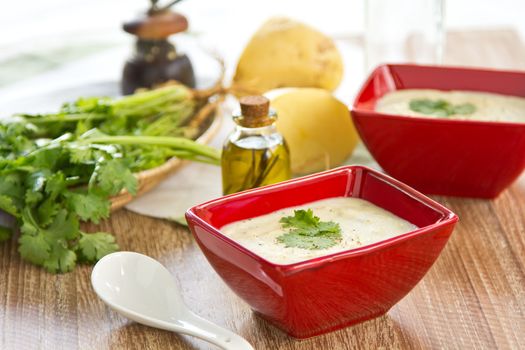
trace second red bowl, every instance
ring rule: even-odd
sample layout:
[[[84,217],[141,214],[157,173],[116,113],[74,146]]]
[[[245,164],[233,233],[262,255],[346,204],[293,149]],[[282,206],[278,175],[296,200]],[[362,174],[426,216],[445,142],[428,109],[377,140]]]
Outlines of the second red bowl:
[[[497,122],[439,119],[381,114],[374,110],[376,101],[388,92],[401,89],[425,89],[478,91],[525,97],[525,72],[520,72],[412,65],[385,65],[377,68],[371,75],[356,98],[352,108],[352,116],[357,130],[368,149],[378,163],[387,173],[425,193],[457,196],[494,198],[513,182],[525,168],[525,123]]]

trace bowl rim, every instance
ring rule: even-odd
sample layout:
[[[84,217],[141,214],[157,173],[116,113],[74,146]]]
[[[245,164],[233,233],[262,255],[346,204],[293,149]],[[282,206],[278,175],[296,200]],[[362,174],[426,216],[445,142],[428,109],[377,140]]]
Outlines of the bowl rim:
[[[525,71],[513,70],[507,70],[492,68],[476,68],[448,65],[444,66],[438,65],[410,64],[398,64],[387,63],[376,66],[368,76],[360,88],[350,107],[351,114],[357,113],[364,117],[380,117],[385,119],[402,120],[411,120],[420,123],[468,125],[489,126],[497,126],[518,127],[525,128],[525,123],[505,121],[449,119],[433,118],[414,116],[399,114],[390,114],[378,112],[374,110],[364,109],[358,106],[360,104],[361,98],[365,90],[370,84],[373,79],[381,70],[393,67],[400,67],[418,69],[432,69],[446,71],[463,71],[478,72],[482,73],[486,72],[512,74],[522,75],[525,80]],[[479,92],[495,93],[481,90]],[[499,94],[505,96],[513,96],[515,95]],[[469,91],[467,90],[457,90],[460,91]],[[419,89],[425,89],[424,87]]]
[[[221,240],[230,246],[260,263],[281,271],[286,274],[296,272],[313,267],[318,267],[330,262],[376,252],[430,232],[437,228],[458,222],[459,218],[454,212],[444,206],[407,185],[383,173],[362,165],[348,165],[321,172],[254,189],[244,191],[217,198],[192,207],[186,211],[187,222],[194,222],[204,227],[206,232]],[[254,196],[262,192],[277,191],[293,184],[299,184],[318,178],[335,176],[342,173],[347,174],[354,170],[360,170],[374,175],[382,180],[388,185],[404,193],[442,215],[437,221],[427,226],[419,227],[414,230],[371,244],[360,247],[345,250],[288,264],[274,263],[264,258],[223,234],[220,229],[212,225],[197,214],[196,210],[205,208],[209,206],[234,201],[238,198]]]

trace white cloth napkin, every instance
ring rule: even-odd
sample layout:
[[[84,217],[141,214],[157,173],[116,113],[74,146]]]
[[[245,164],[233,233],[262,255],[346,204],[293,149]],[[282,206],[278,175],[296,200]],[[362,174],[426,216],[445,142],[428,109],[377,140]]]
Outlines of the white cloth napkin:
[[[185,165],[151,191],[137,198],[125,207],[140,214],[160,218],[172,219],[178,221],[183,217],[186,210],[192,206],[220,196],[222,195],[221,171],[219,166],[193,162]],[[224,140],[234,127],[234,123],[229,116],[224,114],[220,129],[212,140],[210,145],[218,148],[222,147]],[[227,108],[225,108],[223,113],[227,114]]]

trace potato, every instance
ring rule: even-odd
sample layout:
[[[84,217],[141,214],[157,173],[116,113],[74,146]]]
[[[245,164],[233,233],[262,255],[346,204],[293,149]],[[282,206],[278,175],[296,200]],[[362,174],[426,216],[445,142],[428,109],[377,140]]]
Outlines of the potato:
[[[273,18],[264,23],[254,35],[245,48],[239,60],[233,80],[233,90],[241,93],[238,94],[260,94],[272,89],[283,87],[317,87],[333,91],[339,84],[343,75],[343,65],[341,56],[332,39],[309,26],[286,18]]]
[[[290,150],[292,172],[297,175],[306,174],[324,170],[338,166],[351,155],[358,141],[358,137],[347,106],[334,97],[326,90],[315,88],[291,88],[271,91],[265,95],[271,99],[271,107],[277,111],[277,128],[283,135],[289,146]]]

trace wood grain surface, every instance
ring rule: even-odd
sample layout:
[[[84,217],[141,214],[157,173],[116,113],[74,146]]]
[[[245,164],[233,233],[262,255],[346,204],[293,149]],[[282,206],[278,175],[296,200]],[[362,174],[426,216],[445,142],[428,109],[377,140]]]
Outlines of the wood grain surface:
[[[141,216],[124,210],[114,213],[110,219],[98,226],[86,225],[88,230],[106,230],[115,234],[122,249],[144,253],[159,260],[168,267],[178,281],[185,301],[196,313],[244,336],[258,349],[497,349],[525,349],[525,175],[494,201],[443,197],[435,198],[460,216],[460,222],[439,259],[419,284],[385,316],[326,335],[302,341],[293,340],[252,314],[248,306],[231,292],[210,267],[188,231],[177,224]],[[80,266],[74,272],[62,275],[52,275],[19,259],[16,242],[12,241],[0,246],[0,349],[212,349],[207,343],[192,338],[150,328],[130,322],[107,308],[95,295],[90,284],[91,266]],[[448,36],[446,63],[458,65],[492,66],[502,68],[525,69],[525,48],[513,31],[454,33]]]

